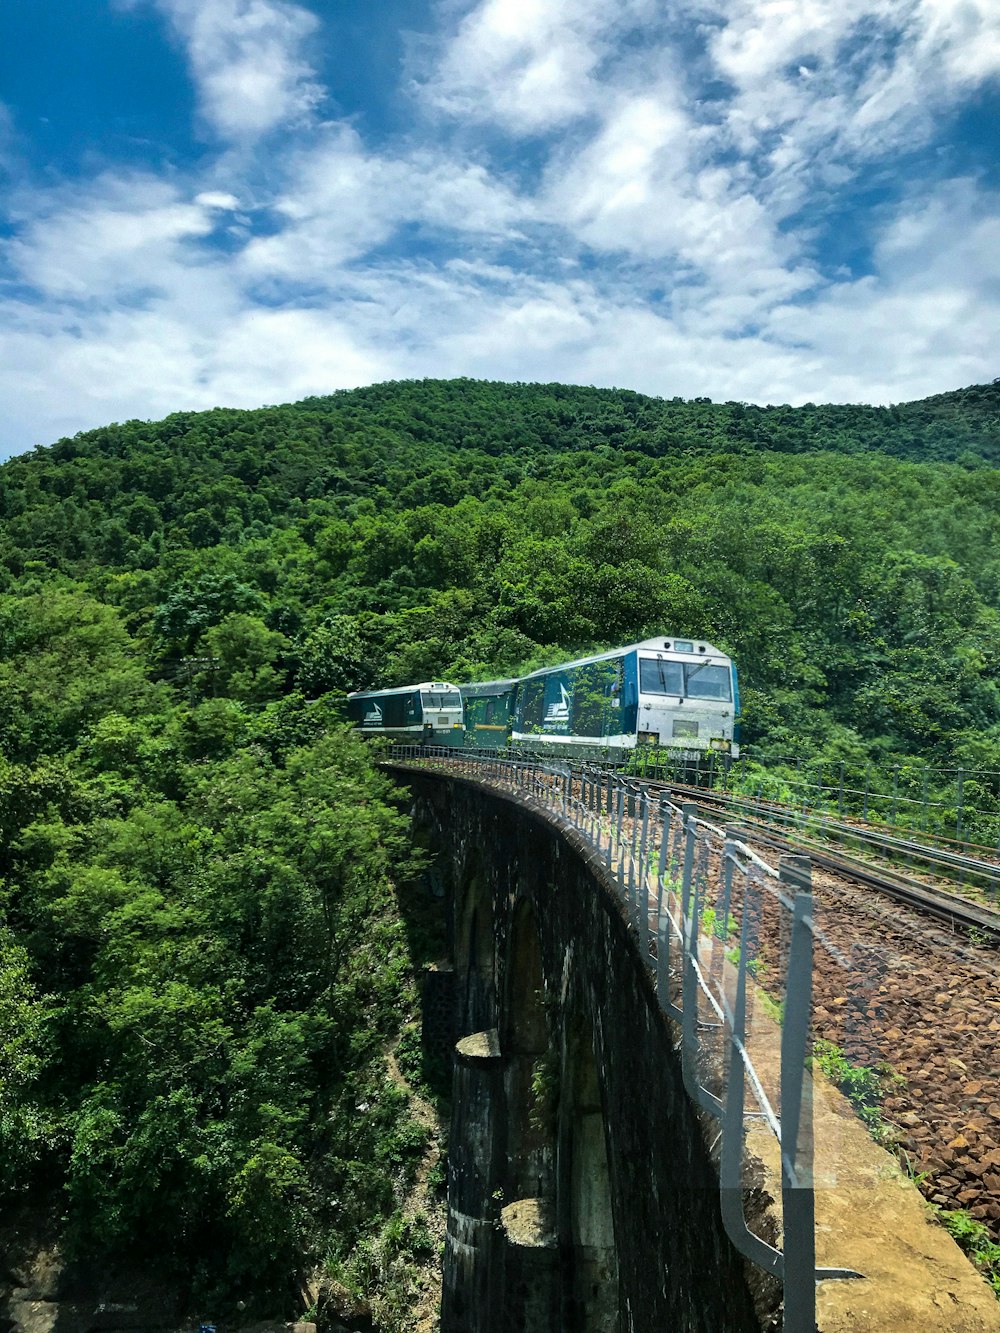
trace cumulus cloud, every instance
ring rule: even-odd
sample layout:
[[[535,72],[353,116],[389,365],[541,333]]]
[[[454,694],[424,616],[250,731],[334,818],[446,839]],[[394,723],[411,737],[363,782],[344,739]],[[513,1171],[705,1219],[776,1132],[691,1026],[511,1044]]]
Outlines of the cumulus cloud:
[[[9,244],[6,258],[21,280],[43,295],[100,301],[159,287],[175,267],[197,260],[190,244],[208,235],[214,227],[213,206],[204,196],[186,200],[176,186],[152,177],[105,175],[84,188],[33,196],[30,214],[21,217],[17,238]]]
[[[767,334],[779,342],[799,341],[817,361],[821,396],[845,401],[858,394],[858,385],[867,385],[867,397],[876,401],[899,401],[925,393],[931,367],[941,386],[956,386],[991,379],[996,374],[995,349],[1000,337],[1000,229],[995,197],[981,192],[973,180],[947,181],[928,195],[913,194],[888,222],[874,249],[874,273],[859,279],[832,284],[809,306],[776,305],[767,318]]]
[[[760,174],[784,181],[793,174],[802,190],[818,180],[842,184],[844,165],[855,170],[863,160],[914,145],[933,133],[940,110],[971,85],[1000,73],[1000,10],[994,0],[974,0],[957,6],[948,0],[803,0],[787,5],[773,0],[694,0],[701,15],[714,21],[706,52],[713,71],[732,87],[720,125],[742,155],[759,159]]]
[[[656,14],[655,0],[622,0],[611,6],[600,0],[484,0],[462,15],[423,89],[425,97],[440,110],[469,119],[494,120],[519,133],[534,133],[559,127],[592,110],[600,91],[600,69],[615,49],[617,37],[650,21]]]
[[[672,283],[707,282],[732,296],[748,292],[784,298],[813,284],[814,276],[808,266],[797,261],[793,242],[777,233],[776,220],[755,194],[746,173],[738,166],[715,164],[705,150],[705,135],[674,98],[645,93],[619,100],[599,133],[570,160],[558,164],[548,175],[544,199],[547,217],[563,222],[591,249],[624,255],[635,261],[673,261]]]
[[[420,147],[408,155],[374,154],[366,150],[358,134],[347,126],[332,126],[288,161],[283,187],[271,206],[281,225],[269,235],[250,242],[241,261],[251,274],[301,280],[323,285],[336,278],[337,267],[386,243],[401,227],[425,226],[455,234],[510,237],[532,208],[478,162]]]
[[[768,401],[901,400],[937,388],[989,378],[1000,322],[994,288],[1000,284],[1000,228],[993,204],[972,181],[961,181],[909,202],[889,220],[877,246],[875,275],[830,285],[807,304],[692,285],[689,302],[650,303],[641,292],[575,266],[532,273],[520,264],[452,257],[439,262],[357,257],[332,269],[326,296],[261,306],[245,264],[213,253],[205,234],[207,205],[146,191],[127,220],[119,196],[114,225],[130,236],[151,213],[160,220],[158,235],[141,254],[157,271],[157,290],[141,303],[115,303],[105,250],[91,261],[88,296],[51,264],[57,241],[76,246],[100,211],[76,201],[36,223],[21,253],[23,274],[46,280],[52,299],[43,305],[9,299],[0,316],[0,355],[8,407],[3,430],[8,451],[104,421],[224,404],[250,406],[388,378],[459,375],[624,385],[648,392]]]
[[[209,125],[225,139],[251,140],[279,126],[300,121],[309,115],[322,99],[322,90],[303,52],[307,42],[318,30],[318,20],[309,10],[285,0],[152,0],[167,18],[185,49],[198,93],[202,114]]]

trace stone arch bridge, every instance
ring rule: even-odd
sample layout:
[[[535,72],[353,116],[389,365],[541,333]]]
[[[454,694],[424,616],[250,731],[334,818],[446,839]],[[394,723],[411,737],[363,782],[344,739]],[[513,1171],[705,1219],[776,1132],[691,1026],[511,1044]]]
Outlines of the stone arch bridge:
[[[773,1273],[739,1255],[726,1233],[718,1162],[719,1122],[694,1105],[679,1050],[679,1027],[665,1011],[636,920],[621,892],[622,867],[554,803],[439,766],[394,762],[383,766],[411,790],[415,837],[433,853],[444,896],[452,964],[426,976],[425,1013],[445,1013],[448,1043],[454,1046],[454,1104],[449,1153],[449,1215],[443,1278],[441,1333],[664,1333],[668,1330],[730,1333],[782,1327],[782,1286]],[[897,1284],[834,1281],[818,1327],[827,1330],[940,1328],[916,1314],[907,1291],[921,1279],[910,1254]],[[756,1160],[749,1175],[741,1170],[739,1210],[766,1247],[779,1241],[781,1168]],[[974,1284],[978,1281],[956,1251],[947,1255],[969,1308],[968,1331],[1000,1328]],[[840,1147],[860,1162],[873,1148],[862,1131],[840,1127]],[[805,1315],[786,1319],[785,1328],[813,1328],[813,1281]],[[863,1181],[864,1207],[870,1207],[878,1163]],[[860,1249],[840,1235],[831,1244],[852,1258]],[[634,819],[632,852],[639,853],[639,818]]]

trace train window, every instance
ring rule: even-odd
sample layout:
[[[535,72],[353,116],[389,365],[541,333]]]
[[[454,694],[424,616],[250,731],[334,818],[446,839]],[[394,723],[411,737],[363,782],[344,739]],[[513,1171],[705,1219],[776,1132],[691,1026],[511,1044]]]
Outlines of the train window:
[[[703,662],[684,666],[687,697],[720,701],[731,701],[731,682],[729,666],[713,665]]]
[[[615,734],[621,729],[616,719],[613,726],[609,725],[611,718],[617,718],[618,699],[617,694],[620,688],[621,668],[621,658],[578,667],[574,674],[572,690],[571,734],[587,737],[599,737],[603,735]]]
[[[640,693],[648,694],[684,696],[684,669],[681,663],[662,659],[640,658]]]

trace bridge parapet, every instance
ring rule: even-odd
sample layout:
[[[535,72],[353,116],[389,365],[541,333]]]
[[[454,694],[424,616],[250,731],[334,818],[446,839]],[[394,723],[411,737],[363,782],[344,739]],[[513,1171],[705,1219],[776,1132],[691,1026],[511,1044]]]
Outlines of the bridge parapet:
[[[719,1216],[730,1244],[760,1271],[758,1314],[773,1303],[768,1282],[780,1281],[784,1295],[783,1326],[790,1333],[814,1333],[818,1282],[859,1277],[848,1257],[816,1265],[813,1082],[809,1061],[812,957],[817,948],[845,969],[858,960],[839,957],[814,920],[808,861],[789,857],[773,868],[754,853],[734,828],[719,829],[656,790],[621,775],[546,759],[535,762],[506,755],[476,756],[396,747],[391,764],[492,790],[537,811],[564,836],[582,862],[615,892],[622,920],[680,1064],[681,1081],[711,1143],[720,1187]],[[514,1236],[521,1264],[551,1273],[552,1255],[559,1255],[560,1215],[549,1206],[561,1169],[556,1162],[546,1176],[544,1143],[507,1126],[507,1157],[516,1141],[537,1180],[537,1190],[525,1196],[525,1168],[509,1177],[515,1203],[499,1189],[495,1230],[509,1232],[518,1215],[548,1219],[532,1242]],[[495,1053],[506,1061],[507,1093],[534,1078],[536,1048],[502,1027]],[[581,1254],[594,1252],[608,1281],[625,1282],[621,1263],[608,1261],[605,1241],[578,1218],[567,1226]],[[506,1297],[504,1324],[453,1323],[469,1330],[557,1327],[518,1316],[495,1270],[491,1279],[478,1275],[479,1289]],[[890,1321],[856,1324],[842,1300],[824,1301],[822,1328],[894,1327]],[[871,989],[857,973],[844,976],[854,1022],[862,1027]],[[606,1302],[566,1328],[617,1329]],[[819,1186],[826,1190],[842,1184],[835,1177],[834,1155],[819,1153]],[[743,1207],[748,1196],[772,1195],[772,1209],[747,1221]],[[962,1327],[994,1329],[987,1300],[970,1302],[985,1316]],[[748,1131],[758,1169],[754,1182],[744,1180]],[[470,934],[481,961],[483,915]],[[909,1312],[896,1327],[932,1328]],[[840,1149],[848,1138],[841,1108],[835,1134]],[[483,994],[494,983],[483,974],[468,994]],[[466,1030],[475,1008],[488,1015],[489,1003],[470,999]],[[540,1304],[551,1311],[560,1302],[554,1277],[551,1295]],[[517,1270],[508,1249],[507,1274]],[[830,1254],[831,1236],[824,1235],[823,1250]]]

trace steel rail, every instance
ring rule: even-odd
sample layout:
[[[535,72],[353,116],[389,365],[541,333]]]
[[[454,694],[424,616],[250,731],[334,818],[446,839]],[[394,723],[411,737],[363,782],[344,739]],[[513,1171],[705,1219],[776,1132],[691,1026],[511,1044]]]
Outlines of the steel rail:
[[[763,809],[780,819],[783,814],[792,814],[795,820],[822,821],[824,827],[832,832],[871,845],[874,849],[885,848],[932,865],[952,868],[968,876],[990,880],[995,884],[1000,884],[1000,864],[951,851],[947,848],[896,836],[880,830],[838,820],[818,812],[812,815],[794,813],[793,808],[770,802],[759,803],[735,793],[707,792],[703,789],[675,785],[672,789],[692,798],[715,802],[722,807],[743,812]]]
[[[844,856],[831,854],[823,845],[799,834],[795,838],[785,837],[768,828],[758,826],[748,829],[754,840],[779,850],[807,850],[814,865],[863,883],[912,908],[947,924],[952,928],[975,932],[991,944],[1000,946],[1000,912],[980,907],[969,900],[943,890],[930,890],[916,882],[883,870],[873,869],[868,863]]]
[[[816,826],[818,819],[799,818],[784,824],[785,829],[796,828],[803,844],[823,850],[830,843],[817,840],[828,830],[862,842],[875,851],[881,849],[924,862],[930,867],[949,868],[958,871],[959,875],[988,880],[990,884],[985,893],[995,896],[1000,892],[1000,865],[952,853],[854,826],[823,819],[822,827],[814,828],[815,840],[811,841],[801,825],[811,822]],[[747,813],[759,807],[736,800],[726,794],[663,784],[662,790],[675,792],[680,798],[693,800],[705,809],[739,816],[746,825],[775,831],[775,822],[766,813],[755,817]],[[956,894],[959,900],[978,905],[964,895]],[[856,865],[871,868],[869,863],[858,859]],[[900,877],[902,882],[918,884],[916,880]],[[782,807],[770,807],[779,818]]]
[[[808,851],[814,864],[867,885],[911,908],[946,924],[951,928],[975,933],[987,943],[1000,946],[1000,912],[976,904],[967,898],[941,889],[930,890],[919,882],[851,857],[831,853],[826,845],[797,831],[794,837],[780,835],[769,823],[744,817],[742,821],[757,842],[784,851]],[[707,793],[702,790],[630,776],[626,781],[646,790],[685,799],[697,806],[705,813],[717,816],[720,810],[731,811],[730,803],[723,794]]]

